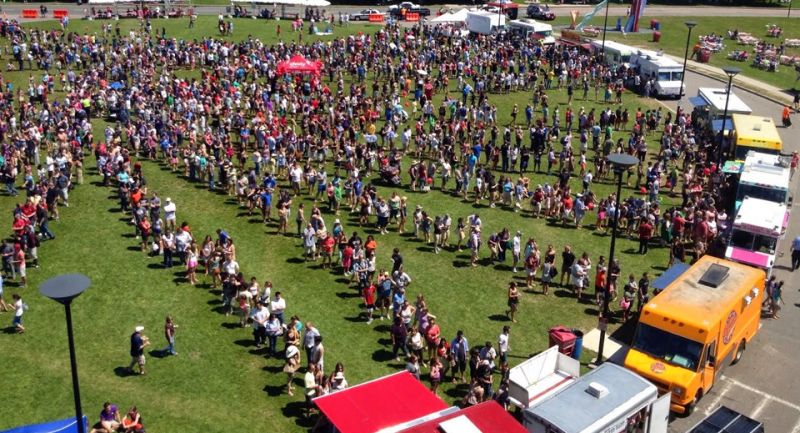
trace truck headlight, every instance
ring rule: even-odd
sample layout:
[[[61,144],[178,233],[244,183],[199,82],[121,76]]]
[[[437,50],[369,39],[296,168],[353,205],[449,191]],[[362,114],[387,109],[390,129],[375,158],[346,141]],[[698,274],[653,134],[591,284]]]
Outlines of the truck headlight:
[[[671,392],[677,396],[683,396],[685,391],[684,388],[678,386],[674,386],[671,388]]]

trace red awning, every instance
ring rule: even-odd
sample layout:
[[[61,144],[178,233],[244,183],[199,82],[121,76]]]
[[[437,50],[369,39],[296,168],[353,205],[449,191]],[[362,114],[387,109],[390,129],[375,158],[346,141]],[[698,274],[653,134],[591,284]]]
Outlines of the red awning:
[[[277,73],[281,75],[286,74],[308,74],[319,75],[321,72],[322,63],[318,61],[311,61],[299,55],[295,55],[288,60],[279,62],[277,66]]]
[[[447,404],[434,394],[408,372],[403,371],[314,399],[314,402],[340,433],[374,433],[384,428],[395,426],[448,408]]]
[[[482,433],[527,433],[526,429],[504,409],[500,405],[493,401],[488,401],[477,405],[461,410],[398,432],[399,433],[440,433],[445,429],[440,429],[440,425],[444,422],[455,418],[464,417]]]

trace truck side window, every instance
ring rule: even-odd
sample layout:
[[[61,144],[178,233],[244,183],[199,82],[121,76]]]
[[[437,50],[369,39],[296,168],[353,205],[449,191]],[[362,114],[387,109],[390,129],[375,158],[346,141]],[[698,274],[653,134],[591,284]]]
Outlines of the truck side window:
[[[708,345],[707,354],[706,359],[708,364],[712,366],[715,364],[716,342],[714,341]]]

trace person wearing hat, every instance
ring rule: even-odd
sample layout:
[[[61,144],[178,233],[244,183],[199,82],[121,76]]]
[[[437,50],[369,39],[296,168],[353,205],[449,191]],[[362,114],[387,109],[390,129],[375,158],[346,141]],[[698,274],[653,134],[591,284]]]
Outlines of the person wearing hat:
[[[131,362],[127,368],[128,373],[133,374],[133,367],[138,364],[139,370],[139,374],[142,375],[146,374],[145,369],[145,365],[146,361],[144,353],[144,348],[150,345],[150,343],[148,338],[142,334],[144,327],[140,325],[135,327],[135,329],[130,338],[130,348]]]
[[[166,228],[174,231],[176,227],[176,206],[174,202],[172,202],[171,198],[167,197],[165,200],[165,204],[163,207],[165,223],[166,223]]]
[[[289,396],[293,396],[294,387],[293,384],[295,373],[299,367],[300,363],[300,352],[297,346],[293,345],[289,345],[286,349],[285,354],[285,363],[283,370],[287,375],[287,392]]]

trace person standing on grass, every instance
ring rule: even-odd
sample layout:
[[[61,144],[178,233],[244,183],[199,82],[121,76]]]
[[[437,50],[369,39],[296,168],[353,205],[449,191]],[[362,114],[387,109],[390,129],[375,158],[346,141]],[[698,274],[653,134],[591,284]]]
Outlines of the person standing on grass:
[[[507,298],[507,304],[509,308],[506,312],[506,316],[510,318],[515,324],[518,321],[514,318],[518,309],[518,305],[520,300],[521,294],[518,289],[515,282],[509,283]]]
[[[167,197],[163,208],[164,212],[164,216],[166,225],[166,228],[170,229],[174,231],[176,228],[176,212],[177,208],[174,202],[172,202],[171,198]]]
[[[287,374],[287,393],[289,396],[293,396],[294,387],[293,382],[295,374],[299,367],[300,363],[300,350],[295,346],[288,346],[285,353],[285,364],[282,371]]]
[[[407,344],[408,333],[408,329],[399,316],[394,318],[394,322],[390,328],[390,335],[392,343],[392,354],[396,362],[400,360],[398,354],[399,350],[402,349],[404,357],[408,357],[409,352]]]
[[[562,253],[561,274],[559,282],[559,286],[563,286],[566,278],[568,282],[576,257],[574,253],[573,253],[570,245],[565,245],[564,250]]]
[[[27,304],[25,304],[19,294],[15,294],[12,296],[13,304],[12,304],[14,311],[14,317],[12,322],[12,326],[19,335],[25,332],[25,328],[23,324],[23,315],[25,310],[27,310]]]
[[[305,350],[306,354],[306,358],[308,363],[313,363],[313,354],[315,343],[315,338],[321,335],[317,328],[314,327],[313,323],[309,321],[306,324],[306,330],[303,339],[303,346]]]
[[[373,313],[375,308],[376,296],[376,287],[374,283],[370,280],[365,286],[362,291],[362,295],[364,300],[365,308],[367,316],[367,325],[371,324],[373,320]]]
[[[507,365],[508,361],[508,353],[510,349],[509,340],[510,326],[504,325],[501,333],[498,337],[498,350],[500,362],[501,365]]]
[[[317,380],[317,373],[319,370],[315,363],[310,362],[304,377],[305,397],[306,406],[305,415],[306,418],[310,417],[312,411],[314,407],[313,399],[321,394],[322,390],[321,385]]]
[[[17,273],[20,277],[20,288],[25,288],[27,285],[26,270],[27,268],[24,249],[23,251],[20,244],[14,244],[13,265]]]
[[[134,370],[133,369],[134,365],[138,365],[139,369],[139,374],[142,375],[146,374],[145,367],[146,361],[144,353],[144,348],[150,345],[149,339],[141,333],[145,330],[143,326],[137,326],[130,338],[130,351],[131,361],[127,369],[128,373],[133,374]]]
[[[170,355],[179,355],[175,350],[175,329],[178,328],[178,325],[174,323],[172,317],[169,315],[167,315],[165,321],[164,329],[165,335],[167,342],[167,347],[161,350],[164,353]]]

